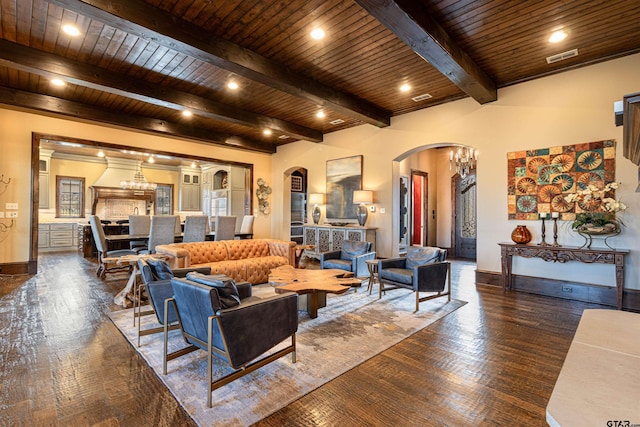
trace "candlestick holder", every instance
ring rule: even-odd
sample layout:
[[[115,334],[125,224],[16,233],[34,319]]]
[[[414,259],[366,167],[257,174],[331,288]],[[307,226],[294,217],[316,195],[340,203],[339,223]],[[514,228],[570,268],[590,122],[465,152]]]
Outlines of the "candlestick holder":
[[[554,240],[552,246],[554,247],[558,247],[562,246],[557,242],[558,233],[558,229],[557,222],[558,218],[557,217],[553,217],[554,225],[553,231],[554,233]]]
[[[545,225],[545,217],[542,217],[541,220],[542,220],[541,233],[541,239],[542,239],[540,243],[537,244],[540,246],[549,246],[545,239],[546,228]]]

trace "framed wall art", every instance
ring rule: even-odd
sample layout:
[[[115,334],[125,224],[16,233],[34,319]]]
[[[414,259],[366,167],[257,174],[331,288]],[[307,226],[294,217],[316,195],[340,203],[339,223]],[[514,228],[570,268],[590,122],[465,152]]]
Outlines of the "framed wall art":
[[[357,219],[357,206],[353,202],[353,192],[362,189],[362,171],[363,155],[359,155],[350,157],[331,160],[326,161],[326,217],[328,222],[334,222],[347,219]]]
[[[615,166],[616,144],[615,140],[605,140],[579,144],[513,152],[507,153],[508,169],[508,219],[535,220],[539,218],[539,214],[558,212],[560,219],[567,220],[574,220],[580,207],[565,200],[566,196],[586,188],[591,184],[601,187],[615,180]]]

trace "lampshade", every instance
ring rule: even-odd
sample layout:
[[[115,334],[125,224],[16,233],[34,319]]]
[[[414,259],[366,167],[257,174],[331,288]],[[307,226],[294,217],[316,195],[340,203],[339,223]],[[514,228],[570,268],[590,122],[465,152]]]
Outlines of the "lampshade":
[[[354,190],[353,203],[371,204],[373,201],[373,195],[372,191],[366,190],[356,190],[355,192]]]
[[[312,204],[324,204],[325,202],[325,194],[323,193],[310,193],[309,196],[309,203]]]

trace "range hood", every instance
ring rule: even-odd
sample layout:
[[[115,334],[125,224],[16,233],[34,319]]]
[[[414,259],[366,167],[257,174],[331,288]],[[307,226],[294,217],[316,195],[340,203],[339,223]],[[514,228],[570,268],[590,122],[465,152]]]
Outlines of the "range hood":
[[[127,159],[106,157],[107,164],[107,168],[99,178],[94,183],[90,188],[92,195],[92,214],[96,214],[97,206],[99,201],[103,201],[116,199],[125,200],[145,200],[147,208],[144,210],[149,212],[152,205],[155,200],[155,191],[150,190],[124,189],[120,187],[120,181],[130,181],[134,176],[142,161]]]
[[[142,162],[138,160],[108,157],[104,157],[107,163],[107,168],[103,173],[92,185],[96,187],[105,187],[120,188],[120,182],[132,180],[135,174]]]

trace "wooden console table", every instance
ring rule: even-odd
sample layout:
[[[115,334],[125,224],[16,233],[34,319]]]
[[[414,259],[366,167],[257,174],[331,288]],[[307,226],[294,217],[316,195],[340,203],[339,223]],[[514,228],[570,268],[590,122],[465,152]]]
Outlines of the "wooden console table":
[[[548,262],[557,262],[564,263],[568,261],[577,261],[589,264],[597,263],[602,264],[610,264],[615,265],[615,282],[617,290],[617,308],[622,310],[622,305],[624,286],[624,262],[625,256],[629,253],[629,249],[615,249],[582,248],[567,246],[558,247],[550,246],[526,245],[510,243],[499,243],[501,251],[502,287],[504,295],[507,289],[512,290],[512,260],[513,256],[518,256],[526,258],[540,258]]]

